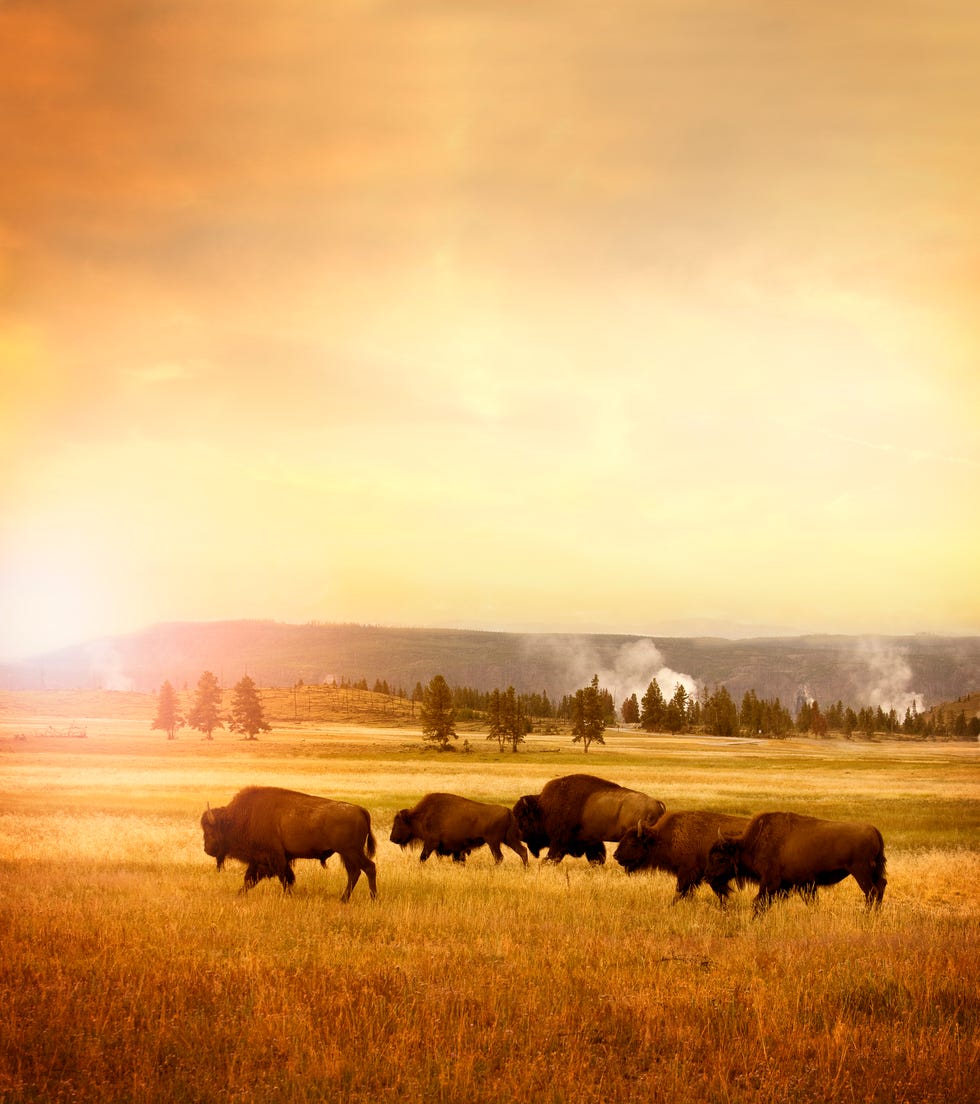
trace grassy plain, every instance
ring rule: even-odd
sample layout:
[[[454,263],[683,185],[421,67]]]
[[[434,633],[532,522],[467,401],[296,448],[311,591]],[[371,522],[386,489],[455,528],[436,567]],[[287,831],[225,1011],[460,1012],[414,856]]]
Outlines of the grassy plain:
[[[283,1101],[602,1102],[976,1101],[980,1080],[980,754],[975,746],[728,741],[611,733],[586,756],[563,736],[535,736],[519,754],[499,753],[477,733],[468,734],[472,754],[423,751],[417,730],[344,724],[280,726],[253,744],[220,732],[211,744],[184,730],[173,743],[151,730],[134,703],[119,716],[81,717],[85,740],[54,735],[67,713],[21,717],[5,702],[0,724],[0,1101]],[[674,907],[672,879],[660,874],[627,877],[615,863],[592,869],[581,860],[523,868],[510,851],[497,869],[484,848],[463,867],[433,858],[424,866],[387,840],[394,811],[440,789],[509,804],[558,775],[585,769],[663,797],[670,808],[699,807],[741,812],[787,808],[874,821],[885,834],[889,883],[882,911],[868,914],[853,880],[823,891],[815,907],[794,899],[753,920],[748,889],[723,912],[706,891]],[[297,863],[297,885],[288,899],[271,881],[240,897],[241,867],[233,862],[219,875],[201,849],[200,813],[251,783],[284,785],[359,802],[371,811],[378,843],[379,900],[371,902],[363,878],[346,907],[338,902],[345,881],[338,861]]]

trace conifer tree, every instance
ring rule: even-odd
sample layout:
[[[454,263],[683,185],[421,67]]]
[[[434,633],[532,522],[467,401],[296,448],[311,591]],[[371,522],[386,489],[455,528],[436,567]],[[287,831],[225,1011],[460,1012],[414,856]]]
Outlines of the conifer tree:
[[[507,734],[505,726],[502,705],[502,696],[500,690],[496,688],[488,696],[487,712],[489,726],[487,740],[497,740],[499,751],[503,752]]]
[[[165,681],[161,686],[158,699],[156,715],[151,727],[154,730],[158,729],[166,731],[168,740],[173,740],[184,719],[180,711],[175,689],[169,681]]]
[[[247,674],[234,686],[230,720],[230,728],[232,732],[244,734],[246,739],[253,740],[257,738],[257,732],[270,732],[270,726],[264,718],[263,707],[254,682]]]
[[[422,702],[424,698],[424,689],[420,681],[417,681],[416,685],[411,694],[411,715],[414,719],[415,711],[415,705]]]
[[[506,734],[510,740],[512,753],[516,753],[518,749],[518,744],[524,742],[527,728],[526,721],[526,712],[523,702],[516,692],[513,686],[509,686],[504,699],[505,703],[504,712],[506,727]]]
[[[624,724],[638,724],[641,717],[639,701],[635,692],[623,701],[621,708],[622,719]]]
[[[737,708],[726,686],[721,685],[711,694],[705,707],[705,723],[707,731],[714,736],[731,737],[739,735],[739,720]]]
[[[606,726],[605,711],[596,674],[588,687],[576,691],[572,707],[572,723],[573,742],[582,742],[586,753],[593,742],[604,744],[604,731]]]
[[[658,681],[654,678],[650,683],[641,703],[640,725],[644,731],[655,731],[662,725],[666,708],[666,704]]]
[[[682,731],[686,725],[688,697],[687,692],[682,684],[678,683],[673,696],[666,709],[664,717],[664,726],[667,731],[675,733]]]
[[[455,730],[455,711],[452,692],[443,675],[435,675],[425,689],[420,709],[423,738],[439,746],[439,750],[446,750],[449,746],[449,739],[459,739]]]
[[[209,671],[204,671],[200,677],[197,685],[195,697],[191,710],[187,717],[187,725],[203,733],[205,739],[212,740],[214,729],[224,727],[221,715],[222,692],[215,675]]]

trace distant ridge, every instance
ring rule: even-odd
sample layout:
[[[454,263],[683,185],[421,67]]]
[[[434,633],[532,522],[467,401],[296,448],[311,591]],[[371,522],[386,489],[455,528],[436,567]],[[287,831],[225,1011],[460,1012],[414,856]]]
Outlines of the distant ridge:
[[[168,679],[175,687],[194,686],[202,670],[211,670],[226,687],[247,673],[262,687],[366,679],[371,687],[379,680],[407,691],[441,673],[451,684],[485,690],[512,685],[519,691],[546,691],[555,700],[587,683],[595,672],[616,697],[643,691],[655,675],[670,696],[675,674],[711,688],[724,684],[735,699],[751,689],[763,698],[778,698],[791,709],[806,696],[825,704],[841,700],[856,707],[881,704],[902,709],[914,696],[919,712],[935,704],[955,700],[980,688],[980,637],[910,636],[903,637],[803,636],[729,640],[711,637],[644,637],[635,635],[514,633],[471,630],[312,623],[303,625],[254,621],[162,623],[137,633],[105,638],[20,662],[0,665],[0,689],[105,689],[153,691]]]

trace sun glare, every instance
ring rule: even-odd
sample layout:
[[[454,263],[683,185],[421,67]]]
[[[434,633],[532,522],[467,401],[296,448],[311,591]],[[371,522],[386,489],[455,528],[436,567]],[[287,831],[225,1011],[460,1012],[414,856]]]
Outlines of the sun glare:
[[[105,630],[105,606],[101,587],[85,570],[66,564],[37,563],[5,566],[0,579],[0,659],[18,659],[87,640]]]

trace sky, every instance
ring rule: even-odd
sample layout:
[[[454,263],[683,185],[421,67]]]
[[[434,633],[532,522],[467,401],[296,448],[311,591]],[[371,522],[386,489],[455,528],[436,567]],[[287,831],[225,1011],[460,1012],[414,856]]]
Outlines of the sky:
[[[500,1],[241,0],[0,0],[0,658],[18,657],[164,621],[240,618],[644,635],[980,633],[980,66],[980,9],[973,0],[788,0]]]

